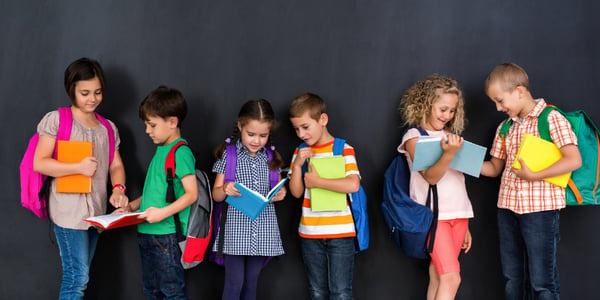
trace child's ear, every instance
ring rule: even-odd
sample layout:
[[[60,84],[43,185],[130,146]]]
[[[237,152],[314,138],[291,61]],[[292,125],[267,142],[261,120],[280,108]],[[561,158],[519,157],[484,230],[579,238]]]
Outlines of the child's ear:
[[[239,121],[236,123],[236,126],[241,133],[242,129],[241,127],[242,127]]]
[[[174,116],[171,116],[170,118],[169,116],[167,120],[171,128],[176,128],[178,124],[178,118]]]
[[[319,118],[319,122],[322,126],[326,126],[328,122],[328,115],[326,113],[322,113]]]

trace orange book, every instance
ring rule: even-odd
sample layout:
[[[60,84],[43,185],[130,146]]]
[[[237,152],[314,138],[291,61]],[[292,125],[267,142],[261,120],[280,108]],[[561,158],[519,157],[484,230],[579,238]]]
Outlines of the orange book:
[[[86,157],[92,156],[93,152],[93,146],[92,142],[86,141],[69,141],[59,140],[57,150],[57,160],[61,162],[74,163],[79,162]],[[73,175],[69,175],[56,178],[56,191],[63,193],[91,193],[92,183],[91,177],[80,174]]]

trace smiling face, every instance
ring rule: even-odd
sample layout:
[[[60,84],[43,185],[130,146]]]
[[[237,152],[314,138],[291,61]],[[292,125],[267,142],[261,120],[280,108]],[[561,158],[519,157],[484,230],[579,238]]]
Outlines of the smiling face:
[[[431,112],[427,118],[426,129],[434,131],[440,131],[444,129],[447,123],[451,121],[454,117],[458,103],[458,95],[451,93],[442,93],[432,105]]]
[[[518,117],[522,117],[523,111],[523,104],[520,100],[522,96],[523,87],[518,86],[511,91],[507,91],[500,82],[496,82],[489,85],[487,92],[488,97],[494,102],[498,111],[506,113],[509,117],[513,118]]]
[[[263,122],[256,120],[249,120],[246,124],[242,126],[238,122],[238,128],[240,131],[240,136],[242,145],[247,149],[249,153],[253,156],[265,146],[268,142],[271,128],[271,122]]]
[[[148,116],[144,122],[146,126],[146,130],[145,131],[153,141],[156,145],[166,145],[176,140],[177,138],[176,134],[177,130],[177,117],[169,117],[165,119],[161,117],[155,116]]]
[[[74,90],[74,102],[75,106],[83,112],[89,113],[94,112],[103,99],[103,93],[102,86],[97,76],[93,78],[88,80],[81,80],[76,83]]]

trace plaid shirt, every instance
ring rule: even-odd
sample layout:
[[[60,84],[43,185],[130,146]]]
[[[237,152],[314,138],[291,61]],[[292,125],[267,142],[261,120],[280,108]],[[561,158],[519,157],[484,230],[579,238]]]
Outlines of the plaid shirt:
[[[490,154],[494,157],[505,160],[505,167],[502,176],[497,207],[511,210],[517,214],[521,214],[560,209],[566,207],[565,196],[565,189],[543,181],[528,181],[520,179],[511,171],[514,160],[524,134],[529,133],[539,137],[538,124],[538,118],[543,109],[547,106],[543,99],[539,99],[533,110],[520,122],[515,120],[509,129],[505,142],[506,150],[503,149],[503,142],[499,135],[500,125],[497,129],[493,145]],[[548,119],[550,135],[556,146],[560,148],[569,144],[577,144],[577,139],[571,128],[570,124],[562,114],[553,110],[548,114]]]

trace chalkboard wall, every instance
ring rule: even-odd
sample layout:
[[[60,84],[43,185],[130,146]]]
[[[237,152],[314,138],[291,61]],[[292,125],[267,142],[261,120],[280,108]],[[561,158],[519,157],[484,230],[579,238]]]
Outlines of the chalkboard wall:
[[[428,263],[407,258],[392,242],[382,221],[380,207],[384,172],[400,140],[400,120],[396,110],[401,94],[415,81],[434,72],[456,77],[464,91],[468,123],[465,139],[490,147],[497,124],[505,117],[483,93],[483,81],[493,66],[506,61],[517,62],[529,72],[534,97],[542,97],[566,111],[582,109],[600,124],[597,100],[600,60],[600,20],[597,16],[600,1],[517,1],[463,0],[447,1],[300,1],[294,0],[228,1],[0,1],[0,121],[3,139],[1,156],[3,208],[0,213],[0,299],[56,299],[61,277],[60,257],[47,221],[38,219],[19,204],[18,166],[28,140],[45,112],[70,104],[62,86],[63,71],[70,62],[84,55],[99,60],[106,72],[107,87],[100,113],[117,123],[122,141],[120,149],[126,169],[129,198],[139,197],[147,166],[155,150],[137,115],[139,103],[148,92],[162,84],[180,89],[188,100],[189,114],[183,125],[183,135],[199,154],[198,166],[210,173],[214,161],[210,151],[231,132],[240,105],[249,99],[266,98],[271,102],[281,123],[273,138],[288,164],[294,147],[299,143],[287,118],[287,106],[296,95],[308,91],[321,95],[329,105],[329,130],[355,147],[363,185],[368,193],[371,224],[371,247],[355,259],[354,294],[356,299],[425,299]],[[471,253],[461,256],[462,280],[457,299],[503,299],[503,281],[500,268],[495,213],[499,179],[467,177],[467,186],[476,215],[470,225],[474,241]],[[595,229],[600,227],[599,207],[569,207],[561,212],[561,240],[558,251],[563,299],[596,299],[600,289],[596,281],[600,262],[595,255],[600,246]],[[94,260],[86,299],[143,299],[140,259],[133,226],[102,233]],[[273,260],[261,273],[258,299],[308,299],[307,283],[298,247],[299,200],[289,196],[276,207],[286,254]],[[185,273],[190,299],[219,299],[223,288],[223,268],[208,262]]]

